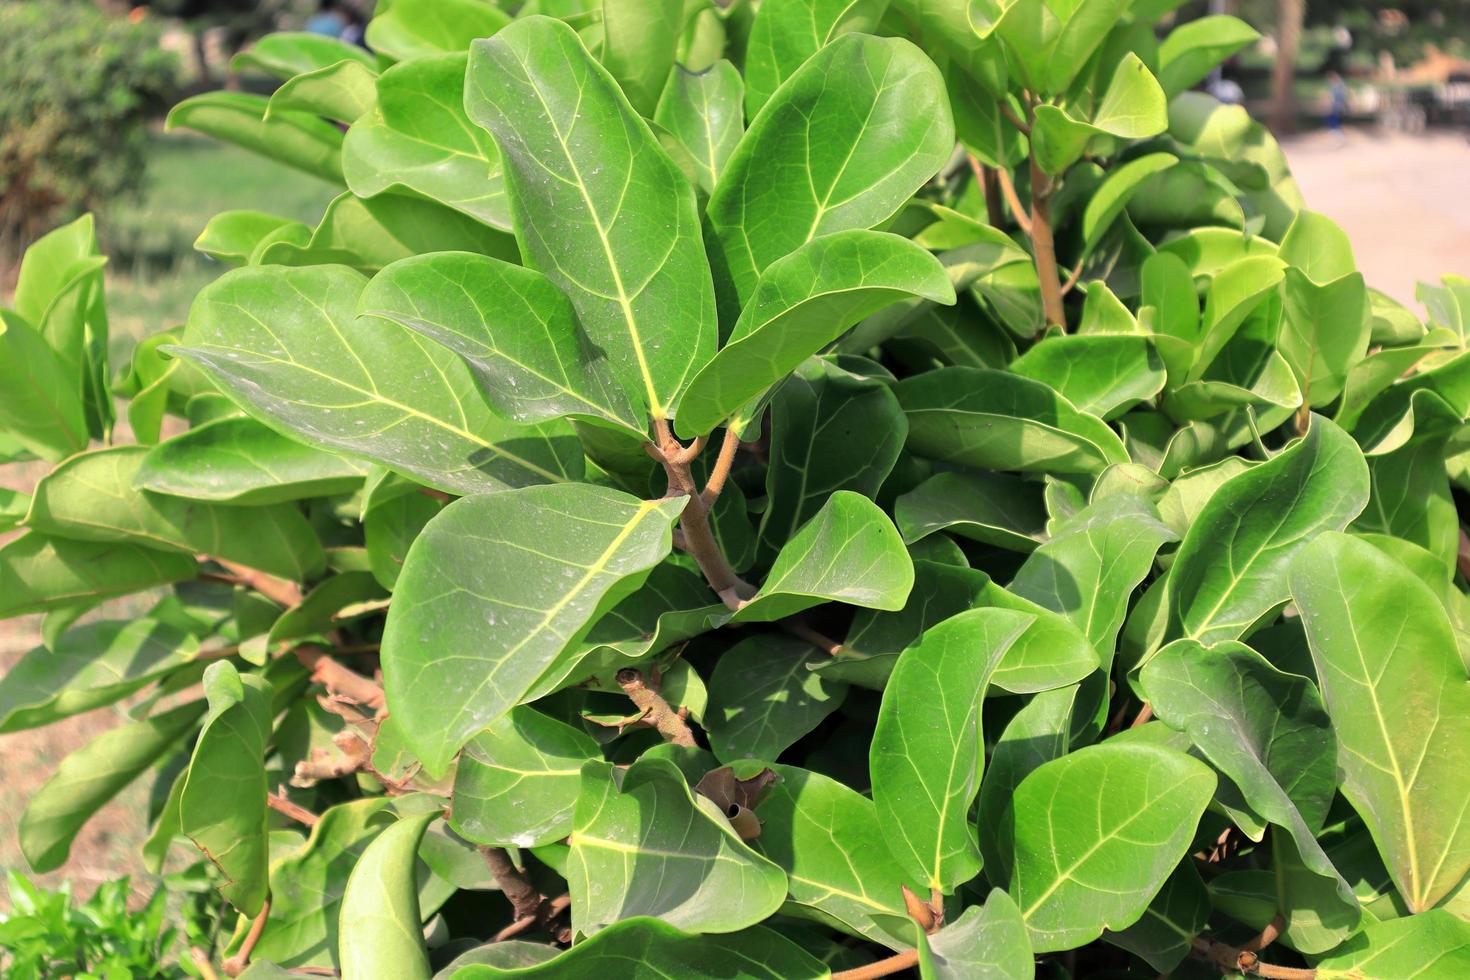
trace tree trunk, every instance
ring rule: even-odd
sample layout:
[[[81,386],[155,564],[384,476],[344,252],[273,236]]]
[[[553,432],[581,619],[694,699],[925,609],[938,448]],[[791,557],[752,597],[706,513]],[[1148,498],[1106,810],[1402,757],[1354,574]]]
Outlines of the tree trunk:
[[[1278,0],[1278,12],[1276,37],[1277,49],[1273,75],[1273,101],[1271,113],[1271,127],[1278,135],[1295,132],[1297,120],[1295,93],[1295,66],[1304,16],[1304,0]]]

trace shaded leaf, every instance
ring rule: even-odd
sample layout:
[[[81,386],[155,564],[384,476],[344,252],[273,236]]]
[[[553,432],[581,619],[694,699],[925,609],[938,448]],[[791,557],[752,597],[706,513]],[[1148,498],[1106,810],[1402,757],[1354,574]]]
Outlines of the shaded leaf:
[[[404,980],[429,980],[430,968],[424,945],[415,875],[418,847],[428,825],[439,814],[432,812],[401,818],[377,836],[366,848],[351,871],[341,903],[338,949],[341,976],[346,980],[368,980],[388,973]]]
[[[746,639],[723,653],[710,678],[711,702],[704,722],[715,757],[727,763],[742,759],[777,760],[783,751],[812,730],[841,705],[847,687],[810,669],[830,656],[802,640],[783,636],[764,636]]]

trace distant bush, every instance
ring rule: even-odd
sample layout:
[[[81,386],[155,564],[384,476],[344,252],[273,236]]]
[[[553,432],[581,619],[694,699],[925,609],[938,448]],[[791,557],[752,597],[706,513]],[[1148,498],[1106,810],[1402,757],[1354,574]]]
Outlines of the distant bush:
[[[103,14],[89,4],[43,0],[16,0],[0,5],[0,263],[18,254],[22,247],[56,222],[141,187],[146,143],[144,123],[173,96],[177,67],[175,56],[158,48],[158,30],[147,23],[135,24]]]

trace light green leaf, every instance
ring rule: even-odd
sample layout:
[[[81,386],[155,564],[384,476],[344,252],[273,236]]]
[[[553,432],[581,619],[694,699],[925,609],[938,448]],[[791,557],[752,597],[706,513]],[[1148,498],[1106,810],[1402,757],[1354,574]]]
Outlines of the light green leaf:
[[[339,185],[343,182],[340,156],[343,136],[339,129],[326,120],[306,113],[290,112],[268,113],[269,101],[265,96],[243,92],[216,91],[193,96],[176,105],[167,116],[166,129],[186,128],[241,147],[252,152]]]
[[[1142,401],[1150,399],[1162,390],[1165,380],[1163,363],[1147,338],[1141,335],[1059,335],[1037,344],[1009,365],[1012,372],[1044,383],[1068,400],[1080,411],[1105,419],[1113,418]]]
[[[851,490],[831,493],[821,510],[784,544],[758,594],[740,607],[733,620],[739,622],[772,622],[829,600],[870,608],[893,610],[901,609],[913,584],[913,565],[893,524],[876,504]]]
[[[279,112],[294,112],[314,114],[343,123],[351,123],[371,110],[375,102],[377,74],[374,69],[354,60],[342,60],[290,78],[271,95],[266,112],[266,119]]]
[[[743,112],[744,84],[739,70],[730,61],[722,60],[703,72],[691,72],[681,65],[676,65],[660,98],[654,116],[655,122],[676,140],[694,166],[699,187],[707,196],[712,191],[744,133],[744,116]]]
[[[217,661],[204,672],[204,688],[210,709],[194,749],[179,801],[180,829],[225,876],[220,892],[243,915],[250,917],[258,914],[268,894],[267,778],[263,760],[272,725],[271,687],[263,678],[252,674],[240,675],[229,661]]]
[[[1106,929],[1119,930],[1136,923],[1188,849],[1200,817],[1214,793],[1216,778],[1210,768],[1182,753],[1146,744],[1103,744],[1084,748],[1038,767],[1019,784],[1013,800],[1014,840],[1014,871],[1009,888],[1023,912],[1035,952],[1074,948],[1096,939]]]
[[[366,43],[375,51],[399,61],[408,61],[445,52],[461,52],[469,49],[475,39],[490,37],[511,21],[510,16],[484,0],[395,0],[391,5],[381,5],[366,29]]]
[[[921,980],[1030,980],[1035,974],[1025,923],[1014,901],[1002,890],[993,888],[983,905],[971,905],[954,921],[935,934],[923,937],[920,942],[919,970]]]
[[[342,148],[342,166],[348,186],[360,197],[372,197],[387,191],[418,193],[499,229],[510,230],[510,211],[504,188],[498,151],[487,133],[471,123],[463,107],[467,55],[460,53],[422,58],[390,68],[376,80],[376,112],[356,121],[349,129]]]
[[[912,543],[941,530],[962,537],[1025,554],[1034,550],[1046,537],[1047,516],[1039,486],[1007,473],[978,473],[940,472],[896,500],[894,505],[895,519],[906,543]]]
[[[79,391],[53,350],[39,333],[17,313],[0,308],[0,426],[22,446],[44,459],[58,461],[85,447],[88,441],[87,424]]]
[[[762,822],[762,834],[751,843],[788,874],[788,901],[854,935],[892,946],[907,946],[885,930],[885,917],[906,915],[901,888],[906,883],[888,854],[873,801],[833,778],[799,768],[778,765],[773,768],[780,778],[754,810]]]
[[[824,234],[771,263],[762,274],[724,346],[695,376],[683,397],[676,430],[685,437],[707,433],[859,321],[886,306],[910,296],[948,305],[954,303],[954,291],[942,266],[929,252],[900,236],[862,230]]]
[[[1009,647],[1031,623],[1031,616],[989,607],[962,613],[934,626],[901,655],[885,689],[871,743],[869,763],[875,801],[885,840],[906,878],[948,893],[980,871],[980,851],[967,814],[979,790],[984,758],[980,721],[986,687]]]
[[[1049,0],[1015,0],[1004,9],[993,29],[1013,55],[1012,63],[1026,81],[1026,88],[1041,96],[1057,95],[1065,91],[1129,6],[1129,0],[1081,0],[1059,5]]]
[[[1110,464],[1130,461],[1120,438],[1100,419],[1082,412],[1045,384],[1003,371],[964,367],[947,367],[906,378],[895,389],[910,422],[909,450],[916,454],[977,469],[1062,473],[1097,473]]]
[[[639,417],[622,388],[614,380],[604,352],[594,349],[582,331],[571,303],[557,286],[537,272],[480,254],[441,252],[399,260],[373,277],[357,304],[361,315],[387,318],[444,346],[464,360],[489,404],[505,417],[522,423],[570,416],[610,422],[643,439],[647,421]]]
[[[558,655],[585,634],[594,620],[636,589],[671,549],[671,527],[688,498],[640,501],[618,491],[580,484],[538,487],[464,498],[443,509],[415,540],[397,582],[383,641],[382,661],[387,699],[413,752],[431,773],[440,774],[469,737],[516,705]]]
[[[745,99],[746,116],[754,119],[776,90],[814,54],[841,35],[851,32],[873,33],[888,5],[887,0],[771,0],[758,8],[747,44],[744,65],[747,83]]]
[[[1178,158],[1171,154],[1162,152],[1144,155],[1112,170],[1092,194],[1085,207],[1082,219],[1083,243],[1083,256],[1091,254],[1102,240],[1105,233],[1126,207],[1128,201],[1143,183],[1154,174],[1168,169],[1178,162]]]
[[[673,417],[680,392],[691,375],[713,354],[716,328],[712,287],[701,243],[693,190],[603,67],[592,59],[573,30],[561,21],[535,16],[520,19],[496,37],[476,44],[470,58],[465,104],[472,119],[490,131],[501,150],[517,233],[527,266],[542,272],[566,292],[592,341],[606,350],[615,373],[638,392],[636,409],[646,408],[657,418]]]
[[[894,215],[916,190],[940,169],[953,151],[953,124],[943,80],[933,63],[915,46],[901,39],[846,33],[815,53],[780,88],[750,126],[718,182],[706,208],[708,248],[720,292],[721,322],[730,323],[755,290],[760,274],[772,263],[820,235],[878,226]]]
[[[1470,925],[1446,910],[1430,910],[1414,916],[1369,924],[1330,955],[1316,962],[1317,980],[1373,980],[1377,978],[1408,978],[1464,975],[1470,968]]]
[[[810,669],[830,656],[803,640],[777,635],[747,638],[726,651],[717,662],[709,683],[712,698],[703,724],[709,735],[711,750],[722,763],[731,763],[744,758],[775,762],[783,752],[841,706],[847,687]]]
[[[599,59],[625,95],[629,104],[641,115],[651,118],[674,63],[676,49],[683,29],[684,0],[602,0],[602,45]]]
[[[429,824],[439,815],[435,810],[421,815],[403,817],[383,831],[368,845],[353,868],[341,902],[338,948],[340,973],[344,980],[367,980],[388,975],[405,980],[429,980],[430,966],[424,944],[415,874],[419,844]]]
[[[279,504],[244,509],[190,501],[134,488],[134,480],[150,450],[143,446],[120,446],[78,454],[51,471],[37,484],[27,524],[39,532],[89,541],[134,543],[190,555],[203,554],[235,562],[297,582],[322,571],[326,558],[314,530],[295,506]]]
[[[21,850],[36,872],[55,870],[66,861],[72,840],[86,821],[109,800],[160,759],[193,726],[204,712],[204,701],[194,701],[144,720],[126,723],[108,731],[66,757],[49,780],[30,797],[20,817],[18,835]]]
[[[1189,89],[1205,78],[1214,68],[1242,49],[1256,42],[1261,37],[1257,31],[1239,19],[1224,14],[1199,18],[1176,26],[1159,46],[1159,81],[1169,99]]]
[[[1459,518],[1446,468],[1447,442],[1464,429],[1460,413],[1432,393],[1425,392],[1411,399],[1415,421],[1414,432],[1400,448],[1368,458],[1371,489],[1369,504],[1353,525],[1355,530],[1382,533],[1423,548],[1438,559],[1442,573],[1456,567],[1460,536]]]
[[[1285,271],[1283,324],[1278,343],[1279,349],[1292,368],[1309,404],[1315,407],[1329,404],[1341,393],[1351,370],[1366,354],[1369,341],[1369,323],[1367,294],[1362,275],[1352,272],[1325,285],[1314,284],[1303,270],[1293,267]]]
[[[519,705],[490,724],[464,747],[455,775],[450,823],[455,831],[472,842],[502,846],[535,847],[564,839],[573,827],[573,812],[581,783],[582,764],[601,755],[596,742],[585,733],[530,708]]]
[[[560,426],[525,427],[499,421],[485,406],[468,371],[452,353],[404,328],[379,320],[355,320],[356,309],[366,278],[343,267],[288,269],[246,268],[227,273],[200,293],[191,311],[186,347],[176,352],[197,364],[246,411],[268,425],[317,445],[380,462],[433,487],[456,493],[474,493],[580,477],[581,451],[570,431]]]
[[[234,266],[245,265],[263,241],[287,228],[306,228],[301,223],[264,212],[249,210],[227,210],[214,215],[208,222],[193,245],[196,250],[225,264]],[[137,355],[135,351],[135,369],[137,364]]]
[[[1079,120],[1059,105],[1043,104],[1035,109],[1030,139],[1032,152],[1039,166],[1049,174],[1060,175],[1085,154],[1094,137],[1116,137],[1122,139],[1141,139],[1159,134],[1168,127],[1167,100],[1157,81],[1136,54],[1129,52],[1120,62],[1090,119]]]
[[[323,34],[300,31],[280,31],[267,34],[231,58],[230,69],[236,72],[251,69],[283,81],[298,75],[344,62],[354,63],[369,69],[376,66],[372,53],[359,46]]]
[[[1361,512],[1368,499],[1368,470],[1360,452],[1350,438],[1331,422],[1314,416],[1307,435],[1269,460],[1231,478],[1216,491],[1185,535],[1170,573],[1170,598],[1178,633],[1206,644],[1240,637],[1262,616],[1288,599],[1287,571],[1295,555],[1321,532],[1341,530]]]
[[[50,536],[32,531],[0,547],[0,616],[9,617],[85,603],[90,605],[108,598],[194,578],[197,574],[197,563],[192,555],[173,554],[130,544],[89,542]]]
[[[1365,821],[1401,895],[1415,913],[1434,907],[1470,870],[1470,822],[1465,821],[1466,774],[1470,769],[1470,692],[1449,620],[1434,593],[1403,566],[1368,543],[1329,532],[1302,549],[1291,567],[1291,594],[1301,614],[1325,700],[1337,731],[1343,792]]]
[[[665,759],[643,758],[624,771],[598,761],[584,766],[568,865],[574,931],[589,935],[633,916],[654,915],[672,926],[713,933],[733,932],[758,923],[777,910],[786,896],[786,877],[780,868],[742,843],[714,804],[701,796],[697,803],[678,768]]]

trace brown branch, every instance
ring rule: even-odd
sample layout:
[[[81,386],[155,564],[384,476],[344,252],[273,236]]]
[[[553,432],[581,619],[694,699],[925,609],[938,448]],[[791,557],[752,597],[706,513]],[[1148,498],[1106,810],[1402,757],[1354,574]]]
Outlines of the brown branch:
[[[1222,972],[1243,974],[1262,977],[1271,980],[1317,980],[1316,969],[1278,966],[1262,962],[1254,951],[1233,947],[1227,944],[1197,937],[1191,940],[1191,951],[1194,956],[1219,968]]]
[[[1147,702],[1145,702],[1137,715],[1129,725],[1130,728],[1137,728],[1148,722],[1153,716],[1151,705]]]
[[[1033,152],[1030,162],[1032,202],[1030,235],[1045,317],[1048,324],[1058,326],[1065,330],[1066,320],[1051,223],[1050,198],[1052,188],[1049,176],[1042,170]]]
[[[287,608],[293,608],[302,601],[302,593],[299,585],[227,560],[211,557],[210,559],[226,569],[234,576],[238,583],[259,592],[273,601]]]
[[[711,509],[721,493],[730,473],[736,453],[740,445],[740,441],[733,428],[727,428],[716,460],[701,496],[704,505]]]
[[[493,935],[491,942],[501,942],[515,937],[537,926],[546,926],[570,906],[570,896],[565,894],[544,904],[539,912],[516,919]],[[570,930],[557,930],[558,941],[570,941]]]
[[[336,661],[321,647],[309,643],[296,647],[294,652],[299,661],[311,672],[311,679],[322,684],[331,692],[348,698],[373,710],[381,709],[385,702],[382,688],[376,683]]]
[[[663,465],[668,481],[668,496],[688,496],[689,500],[680,517],[683,547],[696,561],[710,586],[728,607],[735,610],[755,593],[754,589],[733,571],[715,539],[709,521],[710,508],[695,484],[690,465],[695,457],[689,453],[699,440],[686,449],[675,440],[665,420],[655,420],[658,444],[645,444],[645,450]]]
[[[1079,282],[1085,260],[1085,257],[1079,259],[1076,265],[1070,273],[1068,277],[1061,287],[1061,291],[1064,296],[1069,293]]]
[[[1461,575],[1470,581],[1470,538],[1462,528],[1459,533],[1459,540],[1457,549],[1456,566]]]
[[[203,980],[220,980],[205,950],[197,946],[192,946],[189,951],[191,960]]]
[[[254,920],[238,952],[224,961],[222,965],[223,972],[230,977],[236,977],[244,972],[249,963],[250,956],[258,942],[267,922],[271,905],[270,897],[267,896],[259,913]]]
[[[570,897],[566,894],[550,900],[536,888],[522,869],[516,867],[505,850],[499,847],[481,846],[481,851],[502,892],[512,904],[513,921],[495,934],[492,941],[498,942],[511,938],[535,927],[547,928],[560,915],[570,907]],[[570,940],[570,929],[555,930],[556,940],[564,942]]]
[[[918,962],[918,949],[910,949],[880,961],[832,974],[832,980],[875,980],[916,966]]]
[[[796,637],[804,640],[820,650],[835,657],[844,651],[843,645],[833,640],[809,626],[798,617],[789,617],[778,622],[779,626],[785,631]]]
[[[308,827],[314,827],[320,819],[318,815],[291,801],[286,797],[284,787],[278,787],[276,793],[268,794],[267,799],[268,806],[287,817],[303,824]]]
[[[696,747],[694,736],[686,721],[687,713],[684,709],[674,710],[658,692],[647,684],[641,672],[633,668],[625,668],[617,672],[616,679],[618,684],[642,713],[643,723],[655,728],[665,740],[675,745],[686,747]]]
[[[1002,114],[1014,127],[1024,134],[1030,135],[1032,127],[1017,114],[1007,99],[999,99],[997,104]]]
[[[1273,943],[1279,936],[1284,929],[1285,925],[1284,917],[1278,912],[1258,935],[1240,947],[1244,951],[1258,953]]]
[[[1004,167],[996,169],[995,173],[1002,192],[1018,225],[1024,233],[1030,236],[1032,231],[1032,225],[1026,211],[1019,198],[1009,171]]]

